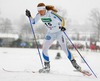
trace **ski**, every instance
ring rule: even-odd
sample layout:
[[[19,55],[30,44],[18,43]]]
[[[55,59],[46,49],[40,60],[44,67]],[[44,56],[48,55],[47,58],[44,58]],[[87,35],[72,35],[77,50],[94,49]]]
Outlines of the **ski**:
[[[86,74],[87,76],[91,76],[92,74],[88,71],[84,71],[86,70],[80,72],[83,73],[84,77]]]
[[[4,68],[2,68],[3,71],[11,73],[40,73],[40,74],[42,73],[38,71],[34,71],[22,70],[23,71],[15,70],[8,70]],[[85,77],[85,75],[89,76],[93,75],[88,71],[80,71],[74,70],[74,72],[79,72],[83,74]],[[53,74],[51,73],[57,74],[55,73],[59,74],[60,73],[54,71],[52,72],[43,72],[47,74]]]
[[[37,73],[35,71],[31,71],[25,70],[21,71],[17,70],[8,70],[4,68],[2,68],[3,71],[8,72],[17,73],[15,72],[22,73],[24,72],[29,73]]]
[[[83,74],[85,77],[85,75],[89,76],[93,75],[88,71],[84,70],[78,71],[79,70],[74,70],[74,72],[79,72]]]

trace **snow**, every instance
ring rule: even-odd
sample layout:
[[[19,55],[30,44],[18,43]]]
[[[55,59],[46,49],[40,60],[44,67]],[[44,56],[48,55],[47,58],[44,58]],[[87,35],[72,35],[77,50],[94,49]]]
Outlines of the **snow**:
[[[37,73],[38,70],[42,67],[38,53],[37,49],[29,48],[0,48],[0,81],[100,81],[100,69],[99,71],[100,65],[100,52],[83,51],[79,50],[82,55],[90,66],[97,76],[99,78],[95,78],[95,76],[94,75],[90,76],[85,76],[82,74],[78,72],[75,72],[73,71],[74,69],[67,57],[65,53],[61,50],[48,50],[49,54],[51,62],[50,61],[51,67],[51,73],[45,73],[47,74],[41,73],[42,74]],[[90,71],[86,65],[80,57],[78,53],[74,50],[71,50],[71,51],[74,55],[74,56],[77,61],[77,62],[82,68],[83,69]],[[58,60],[56,60],[55,57],[58,51],[59,53],[60,51],[62,58]],[[6,72],[1,69],[4,68],[8,70],[17,71],[21,71],[21,72]],[[37,72],[35,73],[22,72],[23,71],[35,71]],[[39,49],[41,54],[42,50],[40,49]]]

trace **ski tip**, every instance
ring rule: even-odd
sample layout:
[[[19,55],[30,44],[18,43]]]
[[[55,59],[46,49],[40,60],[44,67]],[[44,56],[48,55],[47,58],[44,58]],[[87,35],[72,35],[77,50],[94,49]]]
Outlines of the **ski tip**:
[[[74,70],[74,72],[80,72],[85,76],[91,76],[93,74],[88,71],[84,70],[78,71],[79,70]]]
[[[84,76],[87,75],[87,76],[91,76],[93,74],[88,71],[81,71],[81,74],[82,72]]]

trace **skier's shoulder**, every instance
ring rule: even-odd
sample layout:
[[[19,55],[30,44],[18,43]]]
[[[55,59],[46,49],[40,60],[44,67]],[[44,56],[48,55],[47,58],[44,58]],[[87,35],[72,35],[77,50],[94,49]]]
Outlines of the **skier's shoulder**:
[[[47,10],[46,14],[51,14],[52,10]]]
[[[53,13],[57,13],[51,10],[49,10],[47,12],[52,14]]]
[[[40,18],[40,14],[38,12],[35,17],[36,18]]]
[[[54,15],[58,13],[51,10],[49,10],[48,9],[47,14],[52,15]]]
[[[37,13],[36,16],[39,16],[41,14]]]

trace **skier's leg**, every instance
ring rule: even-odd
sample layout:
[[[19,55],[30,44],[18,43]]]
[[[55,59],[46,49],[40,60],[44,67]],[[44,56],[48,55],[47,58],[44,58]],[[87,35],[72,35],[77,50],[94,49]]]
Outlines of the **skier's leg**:
[[[49,49],[53,41],[54,41],[52,37],[48,35],[47,35],[43,45],[43,49],[42,53],[44,61],[44,65],[45,67],[44,68],[39,70],[39,72],[46,73],[44,72],[49,72],[50,70],[50,62],[48,53],[48,49]]]
[[[58,39],[57,39],[59,43],[60,44],[63,51],[67,54],[68,58],[71,62],[75,69],[79,70],[80,72],[81,68],[77,63],[71,52],[68,50],[66,43],[65,37],[62,35],[64,34],[60,35],[59,35]]]

